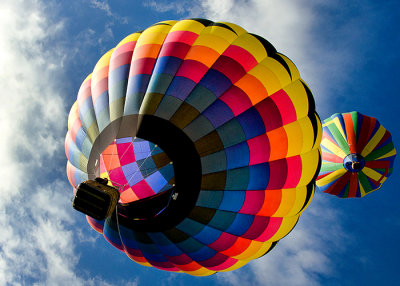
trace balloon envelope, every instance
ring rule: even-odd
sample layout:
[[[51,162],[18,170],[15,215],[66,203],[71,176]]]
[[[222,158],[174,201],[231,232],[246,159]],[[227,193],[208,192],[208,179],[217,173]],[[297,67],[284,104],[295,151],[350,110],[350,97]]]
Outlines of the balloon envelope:
[[[202,19],[190,19],[179,21],[165,21],[128,36],[99,60],[93,71],[82,84],[75,102],[71,109],[65,147],[68,159],[67,174],[71,185],[75,187],[82,181],[99,176],[110,179],[112,183],[120,188],[121,198],[116,214],[102,221],[87,217],[89,224],[117,248],[123,251],[135,262],[165,270],[200,275],[209,275],[219,271],[233,270],[270,251],[279,240],[290,232],[313,196],[315,180],[320,164],[321,123],[316,113],[312,94],[292,62],[279,52],[266,40],[232,23],[216,23]],[[145,219],[134,219],[133,205],[152,208],[152,200],[173,186],[177,195],[159,215]]]
[[[387,178],[392,174],[394,161],[396,153],[392,140],[391,135],[375,118],[366,116],[356,112],[334,114],[323,122],[323,136],[321,144],[322,150],[322,167],[317,179],[317,185],[321,191],[343,198],[352,197],[362,197],[380,188]]]

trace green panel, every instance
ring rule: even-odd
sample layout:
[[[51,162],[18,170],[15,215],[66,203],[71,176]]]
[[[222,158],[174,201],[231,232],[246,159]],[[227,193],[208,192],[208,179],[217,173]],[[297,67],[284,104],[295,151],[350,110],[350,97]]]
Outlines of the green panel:
[[[245,134],[240,124],[239,123],[236,118],[234,118],[225,124],[216,129],[218,130],[217,131],[225,148],[235,145],[242,142],[246,140],[245,138]]]
[[[197,85],[185,101],[189,104],[191,105],[201,112],[202,112],[216,100],[216,98],[215,94],[208,89],[200,85]]]
[[[225,150],[221,150],[221,151],[205,156],[201,158],[202,171],[202,175],[203,174],[213,173],[221,171],[226,170],[227,166],[227,162]]]
[[[249,182],[249,171],[248,167],[242,167],[244,168],[240,168],[227,170],[226,183],[225,189],[228,190],[246,190]]]
[[[214,130],[214,128],[210,121],[205,116],[201,115],[198,116],[200,117],[198,117],[182,130],[193,140],[191,141],[196,141]]]
[[[158,107],[154,115],[165,119],[168,120],[173,116],[176,111],[181,106],[182,102],[179,98],[171,96],[165,95],[162,99],[158,106]]]
[[[364,158],[367,161],[373,161],[382,156],[388,153],[394,149],[394,147],[393,142],[391,142],[385,145],[380,148],[374,150]]]

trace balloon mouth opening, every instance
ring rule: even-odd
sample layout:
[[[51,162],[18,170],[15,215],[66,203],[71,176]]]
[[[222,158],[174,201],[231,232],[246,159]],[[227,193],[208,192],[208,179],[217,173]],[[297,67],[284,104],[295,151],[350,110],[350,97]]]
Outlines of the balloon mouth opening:
[[[119,188],[120,194],[120,203],[127,203],[143,199],[160,193],[173,187],[174,183],[174,172],[171,159],[168,156],[157,144],[138,137],[125,137],[116,139],[100,154],[100,177],[108,178],[112,184]]]
[[[361,171],[364,167],[365,165],[365,161],[364,157],[359,154],[354,153],[346,156],[343,163],[345,169],[350,172],[357,172]]]

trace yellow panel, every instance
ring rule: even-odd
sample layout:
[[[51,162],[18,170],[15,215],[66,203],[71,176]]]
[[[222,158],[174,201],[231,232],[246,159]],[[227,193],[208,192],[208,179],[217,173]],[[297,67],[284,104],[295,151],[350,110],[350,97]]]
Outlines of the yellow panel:
[[[308,151],[313,149],[314,140],[315,136],[313,126],[311,121],[309,117],[305,117],[298,120],[298,121],[303,133],[303,147],[301,151],[301,153],[303,153],[308,152]]]
[[[77,101],[76,100],[73,104],[69,113],[68,120],[68,130],[72,130],[72,127],[77,119],[79,118],[78,107]]]
[[[231,43],[237,38],[237,35],[233,32],[223,27],[217,26],[208,26],[202,31],[201,35],[211,34],[215,36],[219,37]]]
[[[293,122],[284,126],[285,131],[288,138],[287,140],[288,142],[288,146],[287,157],[291,157],[300,154],[303,148],[303,144],[310,140],[311,139],[306,136],[310,136],[309,132],[307,132],[307,128],[300,125],[305,125],[304,120],[302,122],[298,121]],[[312,148],[308,148],[309,151]],[[304,135],[302,133],[306,132]],[[302,141],[304,140],[305,142]]]
[[[217,35],[207,34],[201,33],[194,43],[193,46],[202,46],[209,47],[216,51],[217,51],[218,54],[222,54],[225,50],[230,44],[230,42]]]
[[[264,66],[273,72],[278,79],[282,87],[289,85],[292,81],[290,76],[287,71],[282,65],[281,63],[270,57],[266,57],[260,64],[260,65]]]
[[[208,276],[212,274],[216,273],[216,271],[213,271],[203,267],[197,270],[191,271],[185,270],[184,272],[191,275],[196,276]]]
[[[376,181],[379,181],[383,175],[370,168],[366,167],[365,166],[362,170],[362,173]]]
[[[241,35],[247,33],[247,31],[243,28],[233,23],[225,22],[219,22],[228,26],[234,30],[239,37]]]
[[[375,148],[381,140],[386,133],[386,129],[381,125],[377,131],[374,135],[368,142],[366,146],[364,148],[361,153],[361,156],[365,157],[371,153]]]
[[[295,108],[296,112],[297,118],[302,118],[308,115],[309,107],[308,97],[305,89],[301,81],[300,80],[296,80],[283,88],[290,98]]]
[[[322,145],[328,150],[339,157],[343,159],[348,155],[338,146],[330,140],[326,138],[323,138],[321,144]]]
[[[315,149],[303,154],[301,154],[302,164],[302,171],[301,178],[298,184],[300,186],[304,186],[309,184],[315,175],[319,160],[320,160],[319,151],[318,149]]]
[[[283,217],[287,216],[289,212],[293,209],[296,199],[297,189],[295,188],[291,188],[287,189],[282,189],[282,196],[280,205],[276,212],[273,215],[273,217]],[[300,188],[304,188],[306,187],[302,187]]]
[[[343,176],[347,171],[343,168],[342,168],[338,170],[337,170],[322,178],[316,181],[317,186],[323,186]]]
[[[193,20],[188,19],[177,22],[171,29],[170,32],[179,31],[188,31],[193,32],[197,34],[199,34],[204,30],[205,26],[199,22],[194,20]]]
[[[267,91],[268,95],[270,95],[280,90],[282,86],[281,83],[276,75],[271,70],[264,66],[259,64],[249,71],[248,73],[256,77],[264,86]]]
[[[285,217],[292,217],[298,215],[301,209],[304,205],[307,195],[307,186],[304,186],[296,188],[296,194],[295,201],[291,210],[287,213]]]
[[[137,48],[141,46],[149,44],[153,44],[162,45],[167,35],[169,30],[165,31],[155,32],[147,32],[147,30],[145,30],[141,35],[138,40],[136,45],[136,49]],[[170,26],[165,26],[168,27]]]
[[[235,45],[244,48],[244,49],[249,51],[259,63],[267,57],[267,54],[265,48],[257,38],[250,34],[246,33],[237,38],[233,43]]]
[[[291,75],[292,81],[296,81],[296,80],[300,79],[300,74],[297,68],[293,62],[288,58],[284,55],[280,53],[277,53],[277,55],[278,55],[285,61],[288,66],[291,73]]]
[[[255,241],[256,240],[251,240],[249,245],[248,248],[238,255],[231,257],[240,260],[248,260],[252,259],[251,257],[255,256],[263,245],[263,242]]]
[[[116,47],[116,48],[125,44],[129,42],[132,42],[137,41],[141,34],[142,33],[134,33],[126,37],[121,41],[120,41]]]
[[[274,235],[274,236],[269,239],[268,242],[272,242],[277,241],[281,239],[285,236],[291,231],[298,221],[299,215],[295,215],[297,216],[288,217],[284,217],[281,224],[280,228],[278,230]]]
[[[272,244],[272,242],[266,242],[252,241],[252,244],[254,244],[258,246],[254,249],[258,249],[254,254],[244,259],[248,261],[256,259],[263,255],[271,248]]]

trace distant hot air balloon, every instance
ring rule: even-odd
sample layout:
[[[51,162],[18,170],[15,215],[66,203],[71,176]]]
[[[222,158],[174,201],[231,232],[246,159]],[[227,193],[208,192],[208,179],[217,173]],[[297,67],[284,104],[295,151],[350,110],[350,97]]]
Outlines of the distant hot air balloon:
[[[106,178],[121,191],[115,213],[102,221],[87,216],[88,223],[106,238],[112,245],[126,253],[131,259],[140,264],[166,270],[201,276],[236,269],[270,251],[279,240],[290,232],[313,196],[315,180],[320,164],[320,144],[322,129],[310,90],[300,78],[298,70],[288,58],[281,54],[266,40],[232,23],[216,23],[202,19],[189,19],[180,21],[165,21],[128,36],[98,61],[92,73],[83,82],[69,116],[65,148],[68,159],[67,172],[70,183],[75,188],[80,184],[83,194],[82,201],[95,211],[98,206],[85,196],[101,185],[99,181],[84,181],[98,177]],[[97,198],[103,202],[111,199],[106,195]]]
[[[323,122],[323,136],[321,144],[322,150],[322,167],[317,179],[317,185],[321,191],[343,198],[354,197],[362,197],[379,188],[391,174],[396,153],[392,140],[391,135],[375,118],[366,116],[356,112],[334,114]]]

